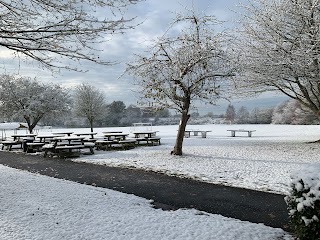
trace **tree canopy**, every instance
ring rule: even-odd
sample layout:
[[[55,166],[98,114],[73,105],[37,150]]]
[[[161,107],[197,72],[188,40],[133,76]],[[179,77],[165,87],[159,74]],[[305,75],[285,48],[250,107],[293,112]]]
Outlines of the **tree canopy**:
[[[214,27],[218,21],[212,16],[197,13],[191,11],[184,15],[178,14],[171,26],[178,26],[183,28],[179,33],[168,30],[166,35],[156,41],[155,45],[151,48],[148,55],[144,56],[137,56],[136,62],[129,64],[127,70],[131,74],[136,78],[136,84],[139,86],[142,104],[157,109],[171,108],[181,112],[181,122],[179,127],[176,145],[172,153],[178,155],[182,155],[182,143],[186,125],[190,116],[189,111],[196,100],[213,103],[225,93],[228,85],[226,80],[233,75],[225,49],[227,45],[227,39],[223,33],[214,33]]]
[[[252,0],[249,5],[243,7],[245,11],[242,26],[237,37],[238,39],[234,49],[236,53],[235,61],[239,67],[241,84],[249,91],[259,92],[266,91],[278,91],[296,100],[301,104],[310,109],[320,117],[320,67],[319,63],[320,53],[320,9],[318,0],[272,0],[268,1],[260,0]]]
[[[8,75],[0,75],[0,113],[10,119],[13,118],[24,119],[28,125],[28,128],[31,133],[39,121],[46,115],[54,116],[69,110],[71,102],[69,94],[67,90],[55,84],[46,84],[30,78]]]
[[[74,99],[74,110],[76,115],[78,116],[85,117],[88,121],[90,125],[91,131],[92,133],[93,131],[93,125],[95,120],[100,117],[104,115],[107,109],[107,107],[104,93],[95,87],[88,84],[81,84],[76,87]]]

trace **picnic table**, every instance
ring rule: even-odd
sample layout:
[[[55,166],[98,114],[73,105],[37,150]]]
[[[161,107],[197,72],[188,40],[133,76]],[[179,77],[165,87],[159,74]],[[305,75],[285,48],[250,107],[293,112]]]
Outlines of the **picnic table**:
[[[106,132],[103,132],[104,138],[106,139],[101,139],[96,141],[96,148],[99,150],[108,150],[118,148],[122,148],[120,149],[126,150],[130,148],[134,148],[136,143],[136,140],[134,139],[127,139],[128,133],[124,133],[121,131],[110,131]]]
[[[94,137],[94,135],[98,134],[95,132],[89,132],[87,133],[74,133],[74,135],[79,136],[91,136],[91,139],[95,138]]]
[[[14,134],[10,136],[14,139],[13,140],[10,144],[10,142],[8,142],[3,145],[12,145],[9,147],[9,151],[11,150],[13,145],[20,145],[24,152],[27,152],[28,150],[28,143],[32,143],[37,135],[38,134]]]
[[[73,135],[73,132],[71,131],[62,131],[60,132],[54,132],[54,134],[63,135],[71,136],[72,133]]]
[[[23,149],[23,141],[13,140],[5,140],[1,142],[2,146],[2,150],[4,150],[5,146],[7,150],[10,151],[11,151],[13,146],[17,146],[22,149]]]
[[[36,139],[34,138],[38,135],[36,134],[15,134],[11,135],[11,136],[15,142],[15,140],[32,139]]]
[[[128,133],[116,132],[114,133],[103,133],[104,137],[105,138],[109,141],[116,140],[125,140],[126,138],[129,134]]]
[[[238,132],[246,132],[248,135],[248,137],[252,137],[252,132],[256,131],[257,130],[252,130],[238,129],[233,129],[229,130],[226,130],[231,132],[231,137],[235,137],[237,131]]]
[[[156,133],[159,131],[150,131],[146,130],[148,131],[134,131],[133,133],[135,138],[145,137],[146,138],[150,138],[156,136]]]
[[[161,138],[156,136],[157,131],[145,130],[147,131],[137,131],[133,132],[135,138],[138,143],[142,142],[146,142],[147,145],[153,144],[151,145],[158,144],[160,145],[160,140]]]
[[[52,139],[51,144],[47,144],[43,146],[44,151],[45,149],[44,157],[46,157],[49,152],[60,157],[73,157],[80,156],[80,150],[84,148],[89,148],[91,154],[94,154],[93,147],[94,149],[94,143],[84,143],[84,141],[85,137],[77,136],[67,136],[63,137],[57,137]]]
[[[54,138],[61,137],[64,135],[54,134],[56,135],[52,134],[49,134],[51,135],[37,135],[39,136],[35,137],[39,139],[39,142],[43,142],[45,143],[50,141]]]

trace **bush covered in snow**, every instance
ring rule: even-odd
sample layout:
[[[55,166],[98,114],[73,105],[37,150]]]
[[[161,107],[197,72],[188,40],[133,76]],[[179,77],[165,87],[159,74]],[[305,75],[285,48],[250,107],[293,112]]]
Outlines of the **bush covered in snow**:
[[[294,230],[296,234],[299,239],[319,239],[320,233],[320,169],[320,165],[319,164],[315,165],[310,165],[301,170],[294,173],[291,176],[292,181],[291,186],[292,188],[290,193],[285,199],[288,206],[290,220],[293,226]]]

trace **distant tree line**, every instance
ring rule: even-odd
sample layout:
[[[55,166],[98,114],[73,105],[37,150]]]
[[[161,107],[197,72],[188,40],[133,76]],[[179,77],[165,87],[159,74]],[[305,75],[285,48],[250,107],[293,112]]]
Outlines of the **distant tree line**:
[[[131,126],[135,123],[142,122],[150,122],[151,118],[153,123],[156,123],[159,118],[166,118],[170,116],[170,113],[168,109],[164,110],[154,111],[136,106],[131,104],[127,106],[123,101],[114,101],[109,104],[106,103],[104,107],[95,118],[92,125],[95,127],[114,127]],[[42,122],[42,124],[47,125],[57,126],[76,127],[81,127],[91,125],[89,119],[79,113],[76,109],[72,109],[69,114],[66,115],[59,119],[51,119],[46,122]]]
[[[30,133],[37,124],[56,126],[77,127],[85,127],[90,126],[91,130],[95,127],[130,126],[134,123],[141,122],[151,122],[156,125],[178,124],[181,113],[173,116],[170,114],[169,109],[155,110],[149,107],[141,108],[137,106],[133,105],[126,106],[123,101],[114,101],[109,104],[105,101],[104,93],[98,89],[88,84],[82,84],[76,87],[72,93],[68,90],[53,84],[45,84],[40,82],[35,79],[5,75],[0,75],[0,110],[3,120],[10,121],[22,121],[27,123]],[[237,111],[231,103],[227,108],[225,114],[219,116],[223,123],[248,124],[320,124],[320,120],[316,114],[296,100],[291,99],[280,104],[273,108],[255,108],[250,111],[243,105]],[[198,112],[190,113],[191,120],[189,124],[207,124],[214,123],[215,116],[210,112],[201,117]]]
[[[309,109],[305,107],[296,100],[290,99],[280,104],[275,107],[267,108],[259,109],[261,108],[255,108],[250,111],[244,106],[242,106],[236,110],[234,106],[230,104],[227,108],[224,117],[227,122],[238,124],[280,124],[305,125],[320,124],[320,120],[318,116],[313,112]]]

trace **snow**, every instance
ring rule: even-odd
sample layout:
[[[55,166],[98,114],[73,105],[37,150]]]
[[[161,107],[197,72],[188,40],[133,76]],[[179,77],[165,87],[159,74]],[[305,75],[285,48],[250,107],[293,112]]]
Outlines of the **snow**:
[[[269,227],[263,225],[246,222],[194,210],[165,211],[152,208],[151,201],[145,199],[111,190],[76,183],[48,177],[13,169],[0,165],[0,198],[1,202],[0,209],[1,216],[0,221],[0,231],[1,239],[6,240],[31,239],[36,240],[44,239],[48,240],[65,239],[71,240],[86,239],[94,240],[115,239],[137,239],[141,240],[148,239],[158,240],[169,239],[186,240],[203,239],[235,239],[242,240],[255,239],[259,240],[284,239],[293,239],[290,235],[282,230]]]
[[[152,208],[149,200],[144,199],[110,190],[88,186],[24,172],[0,166],[0,179],[1,203],[0,234],[3,239],[283,239],[294,239],[282,230],[202,212],[191,210],[165,211]],[[206,137],[193,136],[184,139],[183,156],[173,156],[169,154],[173,148],[178,126],[152,126],[161,138],[161,146],[139,147],[124,151],[95,151],[95,155],[85,155],[73,160],[119,167],[139,168],[203,181],[278,193],[287,194],[290,189],[290,174],[304,167],[320,162],[317,157],[320,153],[319,143],[313,143],[319,138],[320,126],[254,125],[202,125],[200,126],[188,126],[188,129],[212,130]],[[245,132],[237,137],[230,137],[229,129],[239,129],[256,130],[250,139]],[[101,136],[103,131],[119,130],[130,133],[130,127],[124,128],[93,129]],[[88,132],[88,129],[68,129],[76,133]],[[52,132],[58,132],[62,129],[52,129]]]
[[[313,143],[320,138],[320,126],[313,125],[217,125],[188,126],[188,129],[211,130],[205,138],[193,136],[184,139],[183,156],[173,156],[169,154],[173,148],[177,131],[177,126],[153,126],[151,130],[160,131],[156,134],[161,137],[161,145],[152,147],[140,147],[126,151],[96,151],[94,155],[83,156],[74,161],[79,161],[112,166],[144,169],[182,177],[186,177],[202,181],[275,193],[288,194],[290,189],[290,174],[306,165],[320,162],[319,156],[320,152],[319,143]],[[236,137],[230,137],[229,129],[237,129],[256,130],[251,137],[247,137],[247,133],[237,133]],[[108,130],[121,130],[130,134],[130,128],[108,128]],[[102,136],[103,129],[96,128],[97,136]],[[84,129],[72,129],[76,133],[88,130]]]

